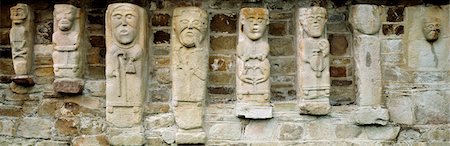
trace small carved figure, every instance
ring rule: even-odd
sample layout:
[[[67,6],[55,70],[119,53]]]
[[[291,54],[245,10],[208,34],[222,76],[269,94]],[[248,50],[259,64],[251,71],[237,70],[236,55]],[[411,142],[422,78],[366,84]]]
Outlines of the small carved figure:
[[[237,97],[238,101],[236,106],[236,113],[238,117],[261,119],[272,118],[272,109],[270,105],[270,83],[269,79],[270,75],[270,64],[268,58],[270,48],[268,43],[267,34],[267,26],[269,22],[268,10],[261,8],[241,8],[239,41],[237,47],[236,70],[236,83]],[[260,114],[255,114],[252,110],[258,110]]]
[[[422,27],[422,32],[424,40],[419,39],[411,42],[409,46],[410,51],[415,53],[409,54],[409,62],[410,66],[416,69],[421,70],[425,70],[430,69],[434,70],[439,68],[440,63],[440,58],[444,59],[441,54],[438,53],[441,48],[437,47],[436,42],[438,41],[440,33],[440,20],[435,17],[428,17],[423,19]]]
[[[13,79],[14,82],[21,85],[34,85],[34,81],[32,79],[31,75],[31,71],[33,60],[33,36],[34,38],[33,31],[33,17],[31,9],[28,5],[20,3],[15,6],[10,8],[11,14],[12,26],[10,32],[10,40],[12,51],[12,56],[13,64],[16,75]]]

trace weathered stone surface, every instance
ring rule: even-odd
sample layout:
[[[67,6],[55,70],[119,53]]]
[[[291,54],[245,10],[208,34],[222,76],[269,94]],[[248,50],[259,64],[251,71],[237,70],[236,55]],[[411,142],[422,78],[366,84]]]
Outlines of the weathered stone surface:
[[[421,134],[418,130],[410,129],[406,129],[408,130],[404,130],[400,131],[400,132],[397,139],[399,140],[397,141],[405,141],[418,140],[420,138]]]
[[[147,36],[147,14],[144,9],[136,5],[128,3],[115,3],[109,5],[106,14],[106,29],[105,33],[106,37],[106,68],[105,72],[106,76],[106,117],[107,121],[112,123],[115,127],[132,127],[141,123],[143,110],[142,106],[144,97],[146,96],[146,88],[148,76],[147,70],[148,66],[147,59],[148,61]],[[141,134],[135,133],[134,135],[130,135],[128,140],[134,139],[138,140],[134,144],[143,143],[143,138]],[[119,135],[114,137],[113,144],[126,144],[122,141],[129,136]]]
[[[171,127],[159,129],[156,131],[160,131],[161,134],[160,135],[163,141],[168,144],[173,144],[175,142],[176,138],[177,131],[177,127],[173,126]]]
[[[60,141],[44,140],[45,141],[37,142],[35,146],[67,146],[71,145],[67,142]]]
[[[53,84],[55,92],[64,93],[78,94],[82,92],[83,90],[84,84],[83,80],[78,79],[74,78],[65,78],[63,79],[59,79],[55,80]]]
[[[219,52],[234,52],[236,48],[236,36],[220,36],[218,37],[214,36],[210,38],[210,40],[211,50]]]
[[[324,99],[312,100],[303,100],[299,102],[299,104],[300,114],[319,115],[326,115],[331,112],[331,106],[328,98],[322,98]]]
[[[242,139],[251,140],[271,140],[276,138],[277,137],[277,133],[275,132],[274,131],[275,128],[276,130],[278,125],[276,120],[271,119],[269,120],[251,120],[246,126],[245,124],[245,129],[242,135]]]
[[[164,140],[163,142],[162,138],[158,137],[148,137],[146,138],[147,140],[147,144],[151,146],[166,146]]]
[[[282,123],[284,124],[280,124],[279,128],[279,132],[278,139],[281,140],[297,140],[301,138],[302,138],[303,134],[304,131],[302,126],[300,124],[290,123]]]
[[[51,130],[53,126],[52,122],[50,120],[41,118],[29,117],[25,117],[27,118],[23,118],[19,123],[17,131],[17,135],[20,136],[28,138],[50,138],[51,134]]]
[[[171,126],[175,123],[174,116],[174,115],[170,113],[166,113],[164,114],[160,114],[152,116],[150,116],[145,119],[146,128],[150,129],[154,129],[163,128]]]
[[[19,106],[15,106],[7,105],[9,106],[4,105],[0,107],[0,115],[5,116],[19,117],[24,115],[24,113],[21,107]]]
[[[237,45],[236,70],[236,94],[237,98],[236,107],[236,115],[239,117],[254,119],[261,119],[272,118],[272,109],[270,105],[270,65],[268,57],[270,49],[267,36],[267,27],[269,23],[269,13],[267,9],[259,8],[242,8],[240,15],[239,28],[243,28],[239,30],[239,41]]]
[[[152,26],[169,26],[170,22],[169,24],[170,20],[170,15],[168,14],[164,14],[160,13],[158,14],[154,14],[151,21],[152,22]]]
[[[398,135],[400,130],[400,127],[388,126],[369,126],[364,128],[364,132],[366,133],[368,138],[372,140],[391,140],[395,139]]]
[[[57,119],[55,123],[55,128],[58,134],[58,135],[65,136],[74,136],[79,134],[79,123],[78,119],[74,118],[59,118],[61,119]]]
[[[364,4],[359,4],[357,5],[352,5],[351,8],[350,16],[349,20],[355,30],[363,34],[368,35],[372,35],[378,33],[380,29],[381,24],[381,20],[380,18],[381,14],[380,11],[381,8],[376,5]]]
[[[335,135],[336,133],[336,138],[349,139],[355,138],[359,137],[362,133],[363,129],[363,127],[358,126],[354,125],[340,124],[336,126]]]
[[[4,118],[6,119],[1,119],[0,122],[0,135],[13,136],[14,136],[16,130],[16,126],[15,124],[16,120],[14,119],[8,119]]]
[[[235,28],[237,20],[237,19],[236,15],[231,14],[225,15],[227,14],[217,14],[212,17],[211,24],[211,31],[216,32],[233,33],[237,32],[236,31],[236,28]]]
[[[76,137],[71,141],[74,146],[108,146],[109,144],[105,135],[101,134],[102,135],[83,135]]]
[[[191,129],[200,128],[202,127],[203,123],[203,113],[204,115],[203,107],[202,103],[196,102],[193,103],[189,102],[182,102],[178,101],[174,106],[174,113],[176,124],[177,124],[179,128],[187,130]]]
[[[209,139],[228,140],[238,140],[241,136],[241,124],[239,123],[229,123],[224,124],[216,124],[210,127],[212,128],[209,129],[208,138]]]
[[[435,127],[428,131],[423,134],[423,138],[429,141],[446,141],[450,140],[450,127],[447,125],[442,125]]]
[[[332,34],[328,36],[328,39],[330,43],[330,54],[334,55],[339,56],[346,54],[348,49],[347,49],[349,45],[348,45],[349,43],[346,35]]]
[[[416,106],[415,111],[415,115],[417,124],[439,124],[448,123],[450,119],[448,117],[450,116],[449,109],[450,104],[450,100],[448,100],[448,95],[446,95],[441,91],[423,91],[425,92],[420,92],[416,93],[412,98],[416,100],[414,102]]]
[[[293,47],[293,39],[291,38],[269,38],[269,40],[270,52],[269,52],[271,56],[288,56],[295,55],[295,51]]]
[[[192,131],[193,130],[187,131],[185,131],[181,130],[183,131],[178,131],[176,135],[176,143],[179,144],[198,144],[205,143],[206,141],[206,136],[205,132],[204,132],[200,130],[196,130]]]
[[[388,109],[389,113],[389,119],[396,123],[407,124],[411,125],[415,123],[415,109],[413,100],[409,97],[395,97],[391,98],[386,99],[386,105]]]
[[[94,96],[103,97],[107,94],[105,94],[106,88],[106,82],[103,80],[88,80],[87,82],[86,80],[85,86],[84,88],[92,95]]]
[[[314,122],[316,123],[310,123],[305,125],[306,132],[307,134],[305,138],[312,139],[324,139],[328,140],[335,139],[336,137],[335,132],[334,134],[335,129],[334,125],[332,125],[328,123],[318,122]]]
[[[389,119],[389,114],[387,109],[381,107],[369,106],[361,106],[352,116],[353,122],[358,125],[374,125],[372,124],[386,125]]]
[[[145,139],[143,133],[144,130],[143,127],[134,127],[132,128],[109,128],[107,133],[108,141],[110,145],[142,145],[145,143]]]

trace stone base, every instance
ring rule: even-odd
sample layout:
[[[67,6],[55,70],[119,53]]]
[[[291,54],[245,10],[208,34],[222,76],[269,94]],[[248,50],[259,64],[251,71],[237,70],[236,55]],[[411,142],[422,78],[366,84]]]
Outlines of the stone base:
[[[236,104],[235,110],[237,117],[240,117],[250,119],[268,119],[273,117],[272,112],[272,106],[268,105],[258,105],[240,104]]]
[[[18,75],[14,77],[13,76],[12,81],[18,85],[23,86],[33,86],[35,84],[33,80],[32,76],[28,75]]]
[[[142,111],[143,113],[142,107],[138,106],[108,106],[107,104],[106,111],[106,120],[112,125],[116,127],[124,128],[133,126],[134,125],[139,125],[142,120]]]
[[[79,79],[76,79],[65,78],[61,79],[56,79],[53,84],[54,88],[54,91],[60,93],[78,94],[82,93],[84,84],[83,80]]]
[[[108,131],[108,140],[110,145],[140,145],[138,146],[145,144],[144,131],[144,129],[141,125],[140,127],[124,128],[109,128]]]
[[[352,118],[354,123],[358,125],[372,125],[376,124],[381,125],[386,125],[389,119],[389,117],[388,110],[384,108],[380,107],[367,106],[363,106],[359,108],[353,116]]]
[[[206,141],[206,136],[205,131],[204,133],[202,129],[186,130],[182,130],[180,128],[176,134],[176,143],[179,144],[204,144]]]
[[[328,98],[321,98],[323,99],[307,100],[301,100],[299,104],[300,112],[300,114],[311,115],[326,115],[331,112],[331,106]]]

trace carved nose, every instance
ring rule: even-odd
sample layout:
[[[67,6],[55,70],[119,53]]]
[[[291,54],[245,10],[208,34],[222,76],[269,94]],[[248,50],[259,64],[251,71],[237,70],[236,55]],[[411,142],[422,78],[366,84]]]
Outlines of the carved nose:
[[[126,20],[125,19],[121,19],[121,22],[122,26],[127,26]]]

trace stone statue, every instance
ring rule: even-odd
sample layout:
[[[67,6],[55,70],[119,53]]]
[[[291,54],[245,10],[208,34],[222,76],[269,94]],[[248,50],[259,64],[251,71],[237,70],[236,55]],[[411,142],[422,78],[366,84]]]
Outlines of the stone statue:
[[[325,115],[330,112],[331,107],[329,103],[330,84],[329,61],[329,51],[330,49],[328,40],[324,36],[324,32],[326,20],[326,9],[321,7],[314,6],[309,8],[299,8],[299,19],[301,26],[298,37],[299,49],[297,56],[297,69],[298,89],[297,93],[300,98],[299,104],[300,106],[300,114]]]
[[[358,88],[357,93],[357,101],[359,108],[357,112],[353,116],[354,122],[359,125],[372,124],[378,124],[385,125],[389,119],[388,110],[382,107],[382,86],[381,61],[380,57],[381,51],[379,32],[381,25],[381,21],[380,16],[381,14],[379,6],[366,4],[351,5],[350,19],[349,17],[350,24],[353,28],[353,48],[355,64],[356,83]]]
[[[142,127],[141,123],[142,119],[142,108],[143,100],[146,95],[147,68],[147,49],[148,51],[147,42],[147,14],[145,10],[137,5],[126,3],[115,3],[109,5],[106,14],[106,43],[107,47],[106,58],[106,118],[108,122],[112,123],[113,127],[121,129],[120,131],[127,134],[121,135],[110,136],[110,141],[115,145],[121,145],[121,139],[126,139],[132,137],[138,137],[141,141],[135,141],[136,146],[143,144],[143,138]],[[138,132],[130,135],[130,131]]]
[[[33,56],[34,34],[33,12],[27,4],[18,3],[17,5],[10,8],[11,15],[10,17],[12,21],[12,26],[10,32],[10,40],[12,51],[12,56],[13,64],[16,76],[12,78],[16,84],[26,86],[31,86],[35,84],[32,78],[31,73],[33,61]]]
[[[84,20],[85,18],[82,14],[79,9],[71,5],[65,4],[56,4],[54,12],[54,32],[52,38],[54,45],[54,51],[52,55],[53,59],[55,76],[56,78],[54,82],[54,88],[56,92],[69,93],[81,93],[83,88],[83,80],[81,79],[83,76],[85,64],[85,54],[86,50],[90,48],[90,45],[85,32],[84,26]]]
[[[206,135],[202,128],[203,126],[204,100],[206,96],[206,84],[208,65],[208,42],[207,27],[208,17],[205,11],[196,7],[182,7],[174,9],[173,15],[172,28],[173,26],[172,37],[171,71],[172,81],[173,105],[176,124],[178,125],[179,129],[176,135],[176,142],[179,144],[195,144],[204,143],[206,140]]]
[[[269,14],[267,9],[261,8],[244,8],[240,10],[239,41],[237,46],[236,69],[236,79],[237,101],[235,109],[237,117],[241,117],[253,119],[263,119],[272,118],[272,108],[270,104],[270,83],[269,79],[270,73],[270,64],[268,58],[270,48],[269,47],[267,35],[267,27],[269,23]]]

